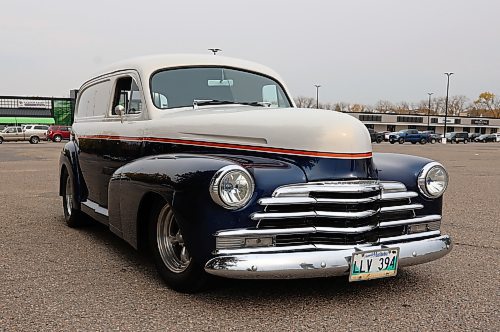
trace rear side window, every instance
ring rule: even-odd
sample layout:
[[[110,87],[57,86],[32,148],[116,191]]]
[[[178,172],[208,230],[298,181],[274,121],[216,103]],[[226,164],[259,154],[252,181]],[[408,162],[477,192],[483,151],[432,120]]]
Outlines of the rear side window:
[[[109,80],[106,80],[92,85],[84,89],[80,96],[77,107],[76,116],[78,119],[98,116],[104,116],[109,108],[109,104],[111,88],[111,84]]]
[[[41,130],[46,130],[49,128],[46,126],[34,126],[34,129]]]

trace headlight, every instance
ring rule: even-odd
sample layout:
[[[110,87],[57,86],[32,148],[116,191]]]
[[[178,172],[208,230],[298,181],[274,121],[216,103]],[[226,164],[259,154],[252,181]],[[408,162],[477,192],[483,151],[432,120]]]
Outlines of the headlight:
[[[226,166],[217,171],[212,180],[210,186],[210,195],[215,202],[225,208],[230,209],[237,209],[242,207],[248,203],[254,192],[254,182],[252,176],[242,167],[235,165],[229,165],[231,166]]]
[[[429,198],[437,198],[441,196],[445,191],[447,187],[448,183],[448,175],[446,171],[442,165],[436,162],[431,162],[424,166],[420,172],[418,178],[418,184],[419,188],[423,195]]]

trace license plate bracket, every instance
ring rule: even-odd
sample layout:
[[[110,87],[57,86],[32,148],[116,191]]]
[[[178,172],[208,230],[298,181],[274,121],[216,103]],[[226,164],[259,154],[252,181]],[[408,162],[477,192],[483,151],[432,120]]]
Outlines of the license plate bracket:
[[[354,252],[351,257],[351,261],[349,277],[350,282],[374,279],[397,276],[399,256],[399,248],[385,248],[381,249]]]

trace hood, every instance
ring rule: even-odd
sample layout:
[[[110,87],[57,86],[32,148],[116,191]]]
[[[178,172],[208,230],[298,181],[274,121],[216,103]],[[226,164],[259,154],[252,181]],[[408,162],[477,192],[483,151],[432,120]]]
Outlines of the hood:
[[[173,112],[165,111],[160,111],[145,133],[145,136],[156,137],[167,137],[173,139],[220,144],[220,147],[276,153],[294,154],[315,157],[348,158],[371,158],[372,147],[369,133],[364,125],[357,119],[347,114],[326,110],[291,108],[273,108],[238,106],[231,105],[230,107],[201,107],[197,109]]]

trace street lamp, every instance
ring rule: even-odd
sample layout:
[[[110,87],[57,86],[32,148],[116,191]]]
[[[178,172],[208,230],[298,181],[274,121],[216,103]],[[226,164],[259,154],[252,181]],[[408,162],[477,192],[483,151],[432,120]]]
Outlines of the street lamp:
[[[319,109],[319,88],[322,86],[320,85],[314,85],[316,88],[316,108]]]
[[[212,54],[214,55],[218,54],[216,53],[223,50],[222,49],[216,48],[209,48],[208,50],[209,50],[214,53]]]
[[[444,132],[444,136],[446,136],[447,124],[447,116],[448,108],[449,90],[449,86],[450,76],[454,74],[453,72],[448,72],[450,73],[445,73],[443,74],[447,75],[447,88],[445,106],[445,121]]]
[[[430,130],[430,125],[429,120],[431,105],[431,95],[434,93],[429,92],[428,95],[429,95],[428,108],[428,121],[427,121],[428,123],[427,130]]]

